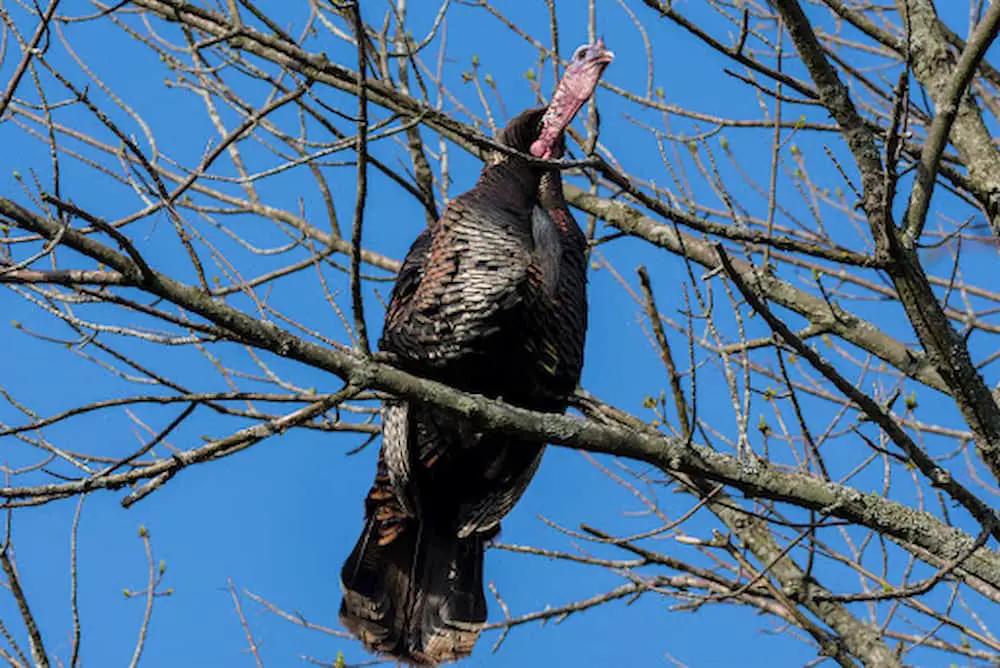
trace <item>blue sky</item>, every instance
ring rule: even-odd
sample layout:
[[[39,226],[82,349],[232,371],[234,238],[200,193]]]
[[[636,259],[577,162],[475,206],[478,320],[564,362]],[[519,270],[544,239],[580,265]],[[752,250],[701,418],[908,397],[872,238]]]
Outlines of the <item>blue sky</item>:
[[[370,482],[376,448],[346,457],[362,438],[296,430],[223,460],[186,469],[161,490],[126,511],[118,503],[127,490],[91,494],[85,501],[79,536],[80,599],[85,663],[94,666],[128,665],[144,604],[121,593],[144,588],[146,563],[137,528],[147,527],[173,596],[157,599],[142,666],[222,666],[253,665],[227,589],[228,580],[318,624],[335,627],[340,597],[338,572],[361,527],[361,500]],[[544,627],[534,623],[514,629],[497,655],[489,652],[497,633],[486,633],[467,665],[671,665],[668,655],[691,666],[805,665],[814,653],[748,610],[717,605],[696,613],[669,611],[672,601],[649,593],[630,605],[619,601]],[[162,85],[166,73],[152,54],[106,22],[67,29],[74,50],[149,123],[165,156],[194,165],[216,136],[198,99],[188,91]],[[583,523],[624,535],[656,526],[627,491],[611,483],[577,452],[552,447],[524,500],[505,522],[502,541],[570,551],[580,543],[545,526],[540,516],[572,529]],[[26,335],[8,323],[69,337],[68,331],[11,293],[0,293],[2,342],[11,353],[0,357],[0,382],[35,412],[46,416],[81,402],[150,391],[104,372],[79,355]],[[591,323],[583,385],[603,399],[644,416],[641,400],[665,387],[665,375],[640,326],[640,311],[605,268],[590,276]],[[76,503],[67,501],[15,512],[12,530],[21,574],[51,653],[67,660],[70,641],[69,529]],[[721,71],[732,64],[682,31],[643,11],[657,63],[653,86],[664,88],[665,101],[709,114],[754,118],[760,115],[755,96]],[[536,64],[532,50],[481,11],[455,5],[447,22],[449,81],[464,104],[478,110],[474,89],[457,83],[475,55],[495,80],[510,116],[534,102],[524,73]],[[609,591],[623,580],[605,571],[494,550],[487,555],[487,576],[516,615]],[[266,665],[304,665],[302,654],[331,662],[340,651],[350,663],[367,658],[356,643],[304,631],[243,598],[243,605]],[[424,224],[423,215],[399,189],[372,170],[365,245],[398,259]],[[91,414],[44,431],[50,440],[72,450],[121,456],[137,448],[136,425],[121,409]],[[606,91],[599,94],[604,140],[630,172],[663,184],[670,181],[652,141],[625,118],[626,106]],[[675,318],[681,305],[678,285],[688,279],[681,261],[624,239],[601,249],[634,286],[634,266],[647,264],[663,310]],[[142,207],[133,193],[71,160],[64,160],[64,196],[108,220]],[[600,31],[618,56],[605,79],[630,90],[644,89],[645,59],[635,27],[609,2],[600,3]],[[0,125],[0,192],[26,203],[13,171],[52,183],[46,149],[9,121]],[[342,341],[345,336],[313,273],[277,284],[270,297],[282,310]],[[134,340],[112,339],[155,369],[176,374],[189,387],[207,391],[225,389],[210,363],[191,349],[154,349]],[[135,243],[156,269],[192,280],[167,219],[160,216],[129,229]],[[267,203],[293,210],[322,221],[323,207],[304,170],[262,183],[258,191]],[[736,433],[731,407],[717,370],[707,369],[699,381],[700,412],[727,436]],[[170,440],[186,448],[244,426],[202,408]],[[732,130],[723,134],[750,170],[766,169],[769,137],[763,132]],[[587,39],[584,5],[558,5],[563,55]],[[517,23],[544,42],[549,34],[544,3],[499,3]],[[343,226],[348,224],[354,191],[354,167],[327,167]],[[335,390],[339,380],[265,355],[268,364],[304,387]],[[278,244],[282,235],[250,215],[225,220],[254,244]],[[473,185],[479,163],[451,149],[452,196]],[[879,317],[880,304],[850,306],[904,341],[913,338],[901,317]],[[719,16],[693,1],[680,9],[716,35],[726,29]],[[155,433],[180,412],[176,406],[136,409]],[[655,492],[672,518],[690,508],[691,499],[660,487]],[[301,27],[305,2],[270,10],[282,25]],[[77,106],[60,113],[63,121],[108,137]],[[803,153],[818,155],[824,141],[843,154],[835,135],[800,138]],[[354,67],[353,48],[329,40],[324,46],[330,59]],[[0,449],[11,466],[35,460],[8,437]],[[367,318],[375,340],[383,312],[373,291],[366,292]],[[259,274],[270,265],[229,245],[247,275]],[[255,372],[246,355],[232,345],[219,351],[234,368]],[[251,170],[268,167],[274,157],[243,142]],[[707,537],[716,523],[702,513],[683,529]],[[668,538],[652,545],[698,562],[699,557]],[[385,141],[371,150],[394,165],[402,153]],[[9,596],[0,595],[0,617],[10,626],[17,616]],[[54,42],[50,58],[84,79]],[[0,421],[20,425],[24,417],[0,403]],[[109,322],[123,322],[109,309],[93,308],[86,315]],[[833,467],[847,471],[857,459],[830,454]],[[931,408],[928,417],[959,426],[943,408]],[[692,122],[673,118],[674,132],[698,133]],[[0,80],[7,81],[16,59],[9,57],[0,66]],[[808,401],[818,425],[829,408]],[[326,92],[326,100],[354,109],[346,97]],[[766,202],[736,189],[759,213]],[[415,34],[429,25],[431,15],[413,18]],[[834,188],[837,175],[824,164],[818,170]],[[63,266],[90,266],[85,262],[64,254]],[[543,90],[552,90],[551,69],[545,67]],[[231,165],[221,160],[215,172],[232,175]],[[291,110],[274,116],[295,127]],[[846,227],[834,235],[848,243],[853,233]],[[656,125],[660,116],[645,112],[641,120]],[[598,554],[624,559],[625,554],[597,549]],[[210,230],[205,233],[222,245],[227,239]],[[756,320],[747,324],[759,336],[763,328]],[[329,278],[340,288],[345,282],[331,271]],[[832,583],[857,584],[835,575]],[[35,100],[29,84],[20,93]],[[239,120],[226,112],[229,128]],[[158,26],[171,39],[177,32]]]

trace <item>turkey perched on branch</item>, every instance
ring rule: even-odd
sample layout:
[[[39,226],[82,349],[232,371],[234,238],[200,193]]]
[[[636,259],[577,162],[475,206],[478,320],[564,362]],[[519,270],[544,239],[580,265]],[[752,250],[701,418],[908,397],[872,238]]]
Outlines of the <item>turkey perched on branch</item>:
[[[380,346],[409,372],[525,408],[562,413],[581,373],[586,325],[586,241],[564,202],[559,171],[497,150],[488,159],[474,188],[452,200],[438,222],[417,237],[404,261],[392,293]],[[393,399],[382,405],[383,436],[374,483],[365,500],[365,528],[340,573],[344,593],[340,621],[371,650],[409,663],[434,665],[468,656],[488,616],[483,588],[484,543],[499,531],[499,523],[522,495],[538,466],[545,444],[480,431],[461,419],[420,403]],[[499,142],[521,153],[547,159],[563,156],[565,128],[592,93],[613,55],[601,41],[577,49],[549,105],[520,114],[500,133]]]

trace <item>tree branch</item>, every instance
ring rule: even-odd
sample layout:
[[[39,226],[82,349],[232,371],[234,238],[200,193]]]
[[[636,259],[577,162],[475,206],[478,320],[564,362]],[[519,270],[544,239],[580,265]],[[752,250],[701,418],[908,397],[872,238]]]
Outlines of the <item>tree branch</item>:
[[[964,94],[966,86],[957,86],[966,77],[971,77],[973,72],[966,71],[981,60],[980,52],[991,43],[997,31],[994,4],[972,38],[978,42],[963,49],[964,70],[958,70],[950,50],[949,42],[932,3],[927,0],[895,0],[900,13],[909,18],[909,55],[914,75],[926,89],[939,113],[954,114],[954,119],[942,118],[941,124],[953,124],[950,138],[968,171],[968,178],[974,184],[987,211],[994,234],[1000,237],[1000,155],[992,141],[992,135],[972,97]],[[948,140],[949,136],[933,138],[929,134],[928,141]]]
[[[914,241],[920,238],[926,221],[942,156],[947,145],[954,124],[978,65],[1000,30],[1000,4],[991,4],[985,17],[977,26],[957,64],[951,72],[946,89],[935,101],[937,112],[927,133],[926,141],[911,194],[904,233]],[[972,106],[972,102],[964,101],[966,107]]]
[[[476,425],[533,441],[541,441],[645,461],[666,472],[717,481],[735,487],[746,494],[787,502],[872,528],[890,537],[908,550],[913,545],[947,561],[975,541],[970,535],[941,523],[936,517],[875,495],[864,495],[847,486],[823,481],[808,475],[785,472],[764,463],[753,471],[733,457],[668,437],[601,425],[561,415],[537,413],[478,396],[462,393],[439,383],[418,378],[387,365],[303,340],[269,322],[258,321],[190,286],[155,272],[143,289],[203,317],[233,333],[234,338],[273,353],[337,375],[356,388],[371,387],[414,400],[427,402],[456,413]],[[95,481],[91,488],[83,483],[40,486],[32,489],[2,488],[0,496],[11,499],[33,494],[71,495],[93,488],[114,488],[176,468],[174,460],[147,467],[140,472],[128,472]],[[70,228],[64,232],[63,244],[122,273],[131,280],[141,280],[140,273],[129,258]],[[26,229],[51,239],[63,226],[26,210],[7,199],[0,198],[0,213]],[[961,567],[1000,590],[1000,555],[980,548]],[[186,465],[218,455],[220,450],[206,447],[174,457]]]

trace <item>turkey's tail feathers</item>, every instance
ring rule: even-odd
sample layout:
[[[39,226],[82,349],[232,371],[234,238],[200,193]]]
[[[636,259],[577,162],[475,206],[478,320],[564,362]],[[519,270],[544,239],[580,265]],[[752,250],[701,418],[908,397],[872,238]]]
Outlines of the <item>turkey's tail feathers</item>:
[[[374,515],[369,517],[357,544],[345,563],[341,575],[343,594],[340,616],[342,624],[372,651],[415,665],[435,665],[460,659],[470,653],[487,619],[482,573],[484,555],[483,536],[475,535],[463,539],[437,535],[412,519],[397,527],[389,540],[379,529],[380,518]]]
[[[343,598],[340,610],[340,622],[370,650],[395,655],[404,645],[408,594],[411,575],[412,557],[416,549],[414,532],[401,531],[394,540],[381,545],[377,518],[371,517],[366,520],[364,529],[341,571]]]

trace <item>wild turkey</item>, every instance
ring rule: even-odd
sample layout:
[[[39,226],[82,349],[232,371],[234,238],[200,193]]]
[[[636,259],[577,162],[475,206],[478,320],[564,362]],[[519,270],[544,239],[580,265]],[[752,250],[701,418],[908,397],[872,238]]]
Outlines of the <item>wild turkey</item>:
[[[560,172],[496,150],[488,159],[474,188],[452,200],[438,222],[417,237],[403,263],[388,308],[380,349],[394,355],[400,368],[462,389],[539,411],[562,412],[580,377],[587,320],[585,239],[564,203]],[[344,592],[340,615],[342,623],[372,651],[409,663],[436,665],[469,655],[487,617],[482,574],[485,542],[499,532],[499,523],[522,495],[538,466],[545,444],[482,432],[455,416],[415,402],[387,399],[382,407],[383,437],[374,483],[365,500],[366,527],[340,573]],[[549,105],[520,114],[500,133],[499,142],[522,153],[545,158],[562,157],[565,128],[592,93],[612,56],[601,41],[578,48]]]

